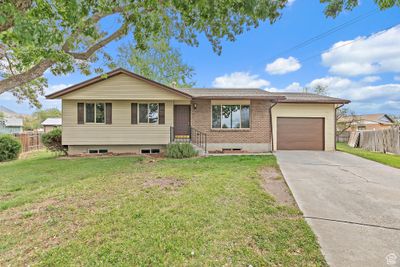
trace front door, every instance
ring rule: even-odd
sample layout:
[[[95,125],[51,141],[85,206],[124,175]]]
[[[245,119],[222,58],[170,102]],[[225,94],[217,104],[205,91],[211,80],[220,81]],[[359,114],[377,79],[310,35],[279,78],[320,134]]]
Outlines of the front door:
[[[175,105],[174,108],[174,133],[175,137],[180,136],[185,136],[189,137],[190,135],[190,105]]]

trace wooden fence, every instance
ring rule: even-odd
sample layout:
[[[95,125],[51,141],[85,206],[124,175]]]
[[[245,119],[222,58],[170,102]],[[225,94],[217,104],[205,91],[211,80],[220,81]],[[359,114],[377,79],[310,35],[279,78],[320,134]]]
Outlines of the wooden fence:
[[[20,140],[22,147],[22,152],[27,152],[35,150],[42,149],[43,147],[42,140],[41,142],[41,137],[42,133],[34,132],[24,132],[22,133],[14,134],[15,137]]]
[[[389,153],[400,154],[400,127],[394,127],[394,128],[372,131],[360,131],[355,134],[360,136],[354,136],[354,138],[358,142],[354,142],[354,146],[359,147],[366,150],[378,152]]]
[[[345,131],[340,134],[337,134],[336,137],[336,142],[342,142],[347,143],[349,140],[351,132],[349,131]]]

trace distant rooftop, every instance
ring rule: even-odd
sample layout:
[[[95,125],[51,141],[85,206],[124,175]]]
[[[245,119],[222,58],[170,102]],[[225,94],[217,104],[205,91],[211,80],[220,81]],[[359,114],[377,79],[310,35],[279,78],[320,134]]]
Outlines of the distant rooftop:
[[[386,114],[382,113],[377,113],[379,114],[367,114],[359,115],[349,116],[345,116],[339,120],[343,122],[355,120],[360,121],[370,121],[385,124],[392,124],[395,122],[394,121],[391,117]]]
[[[23,119],[19,118],[4,118],[5,126],[8,127],[22,127],[23,125]]]
[[[46,126],[61,126],[62,124],[62,119],[60,118],[48,118],[42,122],[41,125]]]

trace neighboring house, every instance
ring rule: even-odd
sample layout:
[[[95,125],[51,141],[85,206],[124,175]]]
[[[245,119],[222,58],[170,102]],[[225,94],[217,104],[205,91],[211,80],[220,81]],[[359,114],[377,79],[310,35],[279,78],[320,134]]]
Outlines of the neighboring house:
[[[250,152],[266,152],[279,149],[335,150],[335,111],[338,106],[350,102],[346,100],[306,93],[271,93],[260,89],[242,88],[219,88],[177,89],[156,82],[123,69],[118,69],[107,73],[106,78],[100,76],[48,95],[47,99],[62,99],[63,144],[68,146],[70,154],[115,152],[120,153],[159,153],[170,142],[186,140],[208,151],[238,150]]]
[[[48,118],[41,123],[41,124],[43,127],[45,133],[49,132],[55,128],[61,127],[62,125],[62,118]]]
[[[351,127],[347,129],[347,131],[368,130],[377,130],[390,128],[394,125],[395,121],[386,114],[368,114],[364,115],[360,115],[350,116],[344,117],[339,120],[339,122],[351,122]]]
[[[0,119],[0,134],[7,134],[22,133],[23,131],[23,119],[19,118],[2,118],[4,119]]]

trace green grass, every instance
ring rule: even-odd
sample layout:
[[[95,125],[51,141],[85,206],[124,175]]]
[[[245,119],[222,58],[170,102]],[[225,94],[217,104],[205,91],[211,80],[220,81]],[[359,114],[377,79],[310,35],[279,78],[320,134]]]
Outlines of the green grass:
[[[60,159],[46,153],[38,153],[33,158],[0,164],[0,265],[32,265],[55,266],[63,265],[154,266],[278,266],[326,266],[315,237],[297,208],[280,205],[260,187],[259,169],[265,167],[278,167],[274,156],[240,156],[197,158],[181,160],[164,159],[160,160],[138,157],[117,157]],[[174,181],[171,185],[156,186],[160,181]]]
[[[360,148],[353,148],[349,146],[345,143],[337,143],[337,150],[345,152],[352,154],[371,160],[387,165],[397,168],[400,168],[400,155],[387,154],[383,153],[367,151]]]

